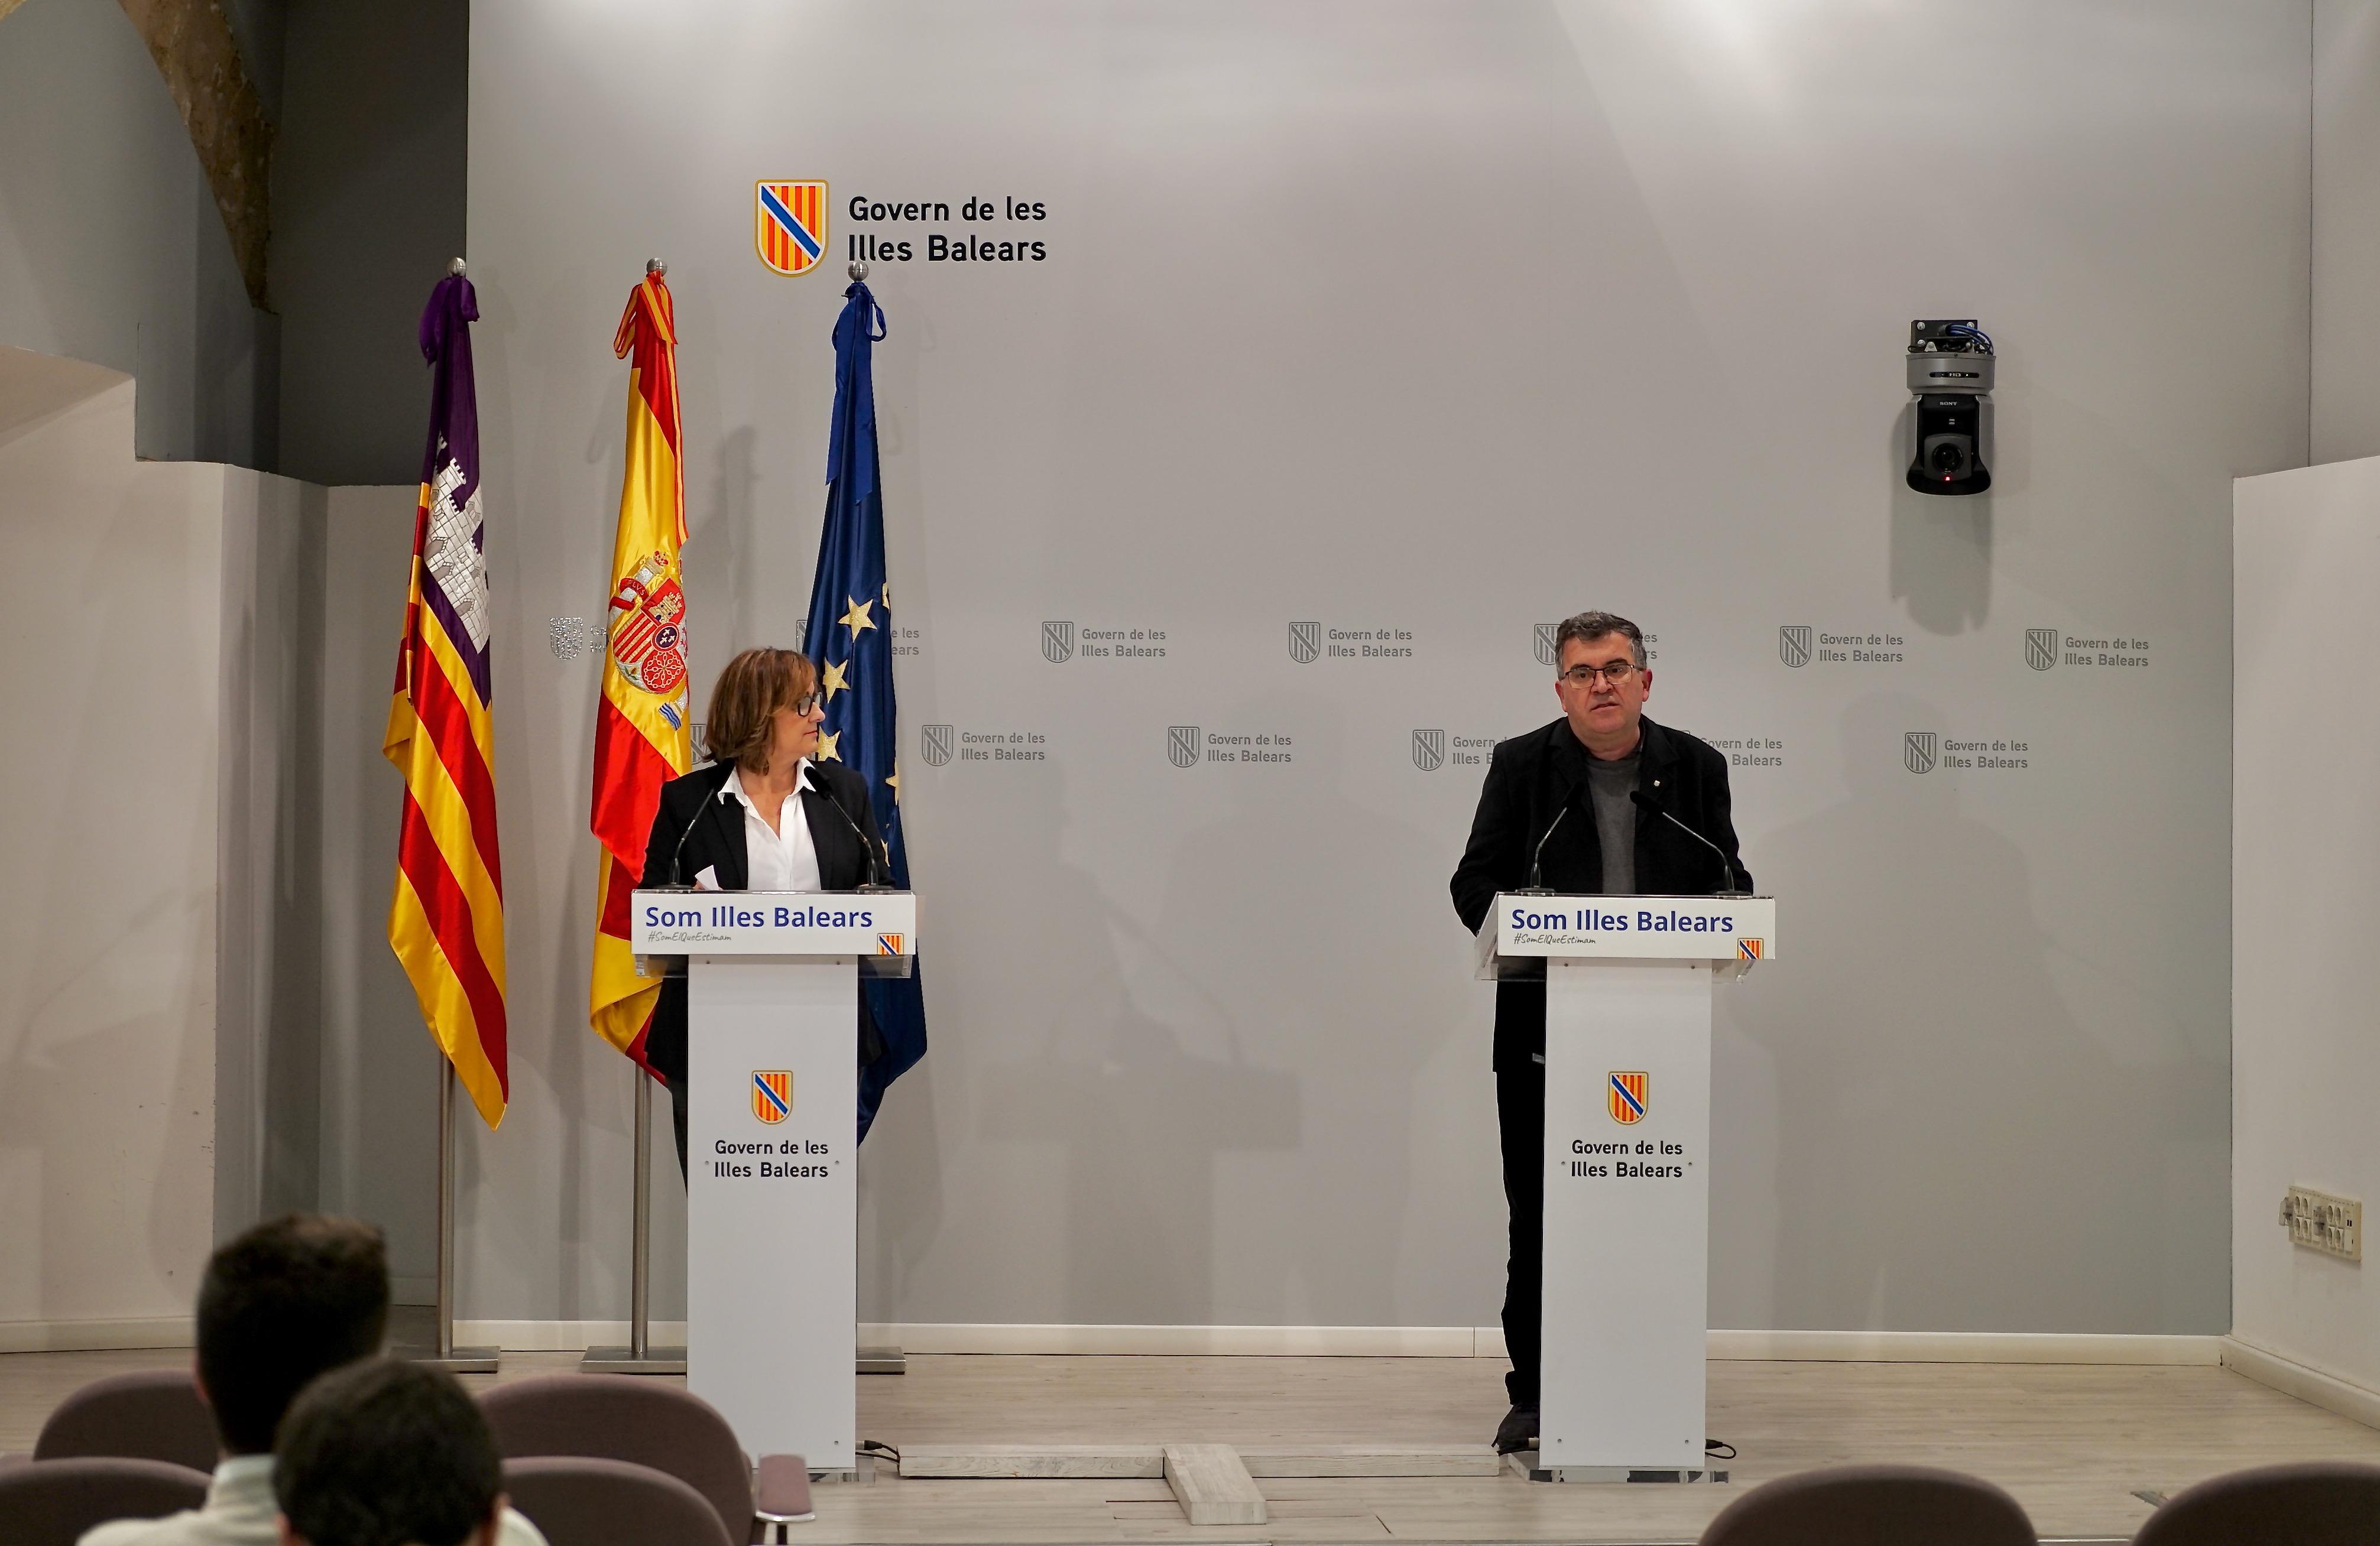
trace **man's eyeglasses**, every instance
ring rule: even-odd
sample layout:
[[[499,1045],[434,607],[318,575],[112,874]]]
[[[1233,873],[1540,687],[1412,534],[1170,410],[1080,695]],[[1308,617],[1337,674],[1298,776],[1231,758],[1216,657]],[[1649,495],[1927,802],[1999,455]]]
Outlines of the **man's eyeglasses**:
[[[1581,665],[1560,673],[1560,680],[1574,687],[1585,688],[1591,686],[1598,675],[1614,688],[1623,685],[1638,669],[1632,661],[1621,660],[1601,667]]]

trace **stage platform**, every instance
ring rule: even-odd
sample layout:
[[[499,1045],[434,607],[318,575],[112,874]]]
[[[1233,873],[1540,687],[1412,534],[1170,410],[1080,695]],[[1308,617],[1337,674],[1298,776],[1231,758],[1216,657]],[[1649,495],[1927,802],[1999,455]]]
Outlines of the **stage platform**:
[[[921,1480],[880,1472],[877,1481],[817,1488],[818,1519],[795,1533],[816,1542],[1483,1541],[1687,1542],[1742,1488],[1790,1471],[1863,1460],[1947,1465],[1995,1480],[2021,1499],[2046,1540],[2126,1540],[2152,1512],[2147,1499],[2226,1469],[2277,1460],[2338,1457],[2380,1462],[2380,1433],[2215,1367],[1711,1362],[1709,1367],[1712,1434],[1738,1447],[1730,1485],[1551,1485],[1506,1475],[1261,1478],[1269,1521],[1261,1526],[1192,1526],[1161,1476],[1090,1480]],[[1398,1464],[1396,1453],[1483,1445],[1503,1409],[1500,1361],[1460,1359],[916,1356],[906,1375],[860,1381],[861,1436],[902,1447],[1232,1445],[1244,1451],[1332,1449]],[[187,1363],[188,1350],[0,1355],[0,1451],[24,1450],[56,1399],[105,1372]],[[517,1353],[489,1382],[576,1368],[576,1354]]]

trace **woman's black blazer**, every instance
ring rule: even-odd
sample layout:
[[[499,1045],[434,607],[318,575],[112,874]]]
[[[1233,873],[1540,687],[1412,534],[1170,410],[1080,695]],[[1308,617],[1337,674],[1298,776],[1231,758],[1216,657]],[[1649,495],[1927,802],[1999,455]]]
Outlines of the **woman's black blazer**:
[[[731,796],[722,798],[733,764],[705,766],[663,784],[649,839],[642,887],[691,883],[708,867],[722,890],[740,890],[749,886],[743,806]],[[823,890],[854,890],[872,878],[868,852],[883,852],[865,779],[841,764],[811,762],[808,769],[810,787],[799,798],[819,863]],[[683,975],[665,978],[647,1040],[647,1060],[666,1079],[681,1084],[686,1077],[686,984]],[[858,1060],[863,1067],[883,1052],[863,993],[859,1002]],[[880,856],[876,878],[888,879]]]

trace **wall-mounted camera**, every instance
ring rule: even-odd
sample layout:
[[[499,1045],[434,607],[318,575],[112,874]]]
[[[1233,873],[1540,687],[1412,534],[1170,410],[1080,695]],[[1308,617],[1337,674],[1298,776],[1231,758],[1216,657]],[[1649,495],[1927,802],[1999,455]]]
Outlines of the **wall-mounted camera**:
[[[1991,485],[1981,453],[1982,408],[1994,384],[1995,355],[1991,339],[1972,320],[1912,320],[1907,360],[1907,385],[1915,397],[1913,457],[1906,475],[1910,488],[1937,496],[1983,493]]]

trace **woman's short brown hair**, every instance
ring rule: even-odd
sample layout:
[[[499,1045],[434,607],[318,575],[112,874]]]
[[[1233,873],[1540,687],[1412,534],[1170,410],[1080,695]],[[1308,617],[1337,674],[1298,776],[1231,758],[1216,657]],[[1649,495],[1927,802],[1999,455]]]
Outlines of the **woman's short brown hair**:
[[[737,654],[722,670],[711,694],[704,738],[706,755],[714,762],[731,762],[756,774],[768,771],[774,709],[791,707],[815,691],[819,676],[808,657],[796,650],[758,647]]]

